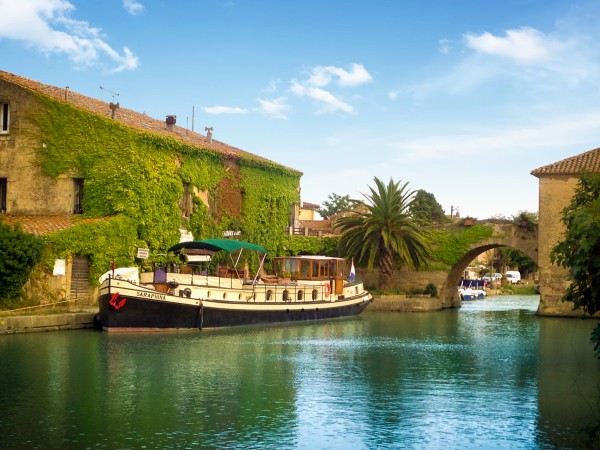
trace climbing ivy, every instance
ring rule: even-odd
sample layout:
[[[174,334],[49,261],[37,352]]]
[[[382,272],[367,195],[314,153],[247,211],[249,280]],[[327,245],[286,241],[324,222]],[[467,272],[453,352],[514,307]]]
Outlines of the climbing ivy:
[[[432,252],[431,259],[433,264],[438,263],[450,267],[458,263],[468,250],[470,245],[482,240],[492,237],[494,231],[491,225],[476,224],[470,227],[454,226],[435,228],[430,231],[431,235]]]
[[[173,138],[127,127],[119,123],[39,94],[35,94],[41,107],[29,113],[30,118],[39,128],[40,136],[32,135],[40,143],[36,162],[44,174],[52,178],[62,176],[84,178],[83,218],[109,218],[99,222],[78,224],[69,229],[47,235],[46,266],[50,269],[53,259],[74,255],[88,256],[91,267],[90,281],[95,284],[99,275],[110,268],[110,263],[114,258],[118,265],[133,264],[136,247],[149,247],[152,253],[162,253],[179,240],[179,228],[183,226],[191,230],[197,239],[218,236],[226,229],[240,229],[244,238],[267,247],[272,251],[283,250],[283,242],[292,204],[299,201],[298,189],[300,173],[249,154],[237,158],[230,155],[226,161],[221,153],[180,142]],[[190,217],[182,220],[179,202],[183,195],[183,182],[189,183],[192,189],[238,201],[238,208],[228,209],[226,204],[217,211],[209,211],[203,202],[195,198]]]
[[[89,258],[90,266],[90,281],[98,280],[100,275],[110,269],[113,260],[118,267],[134,265],[135,256],[137,247],[144,246],[144,242],[139,239],[136,230],[135,219],[122,215],[118,215],[96,223],[82,223],[74,227],[45,235],[46,249],[44,263],[47,270],[51,272],[55,258],[64,258],[74,255],[85,256]]]
[[[299,196],[298,189],[301,173],[270,165],[266,166],[251,160],[241,160],[239,163],[240,183],[244,199],[242,215],[243,223],[243,232],[246,239],[263,246],[269,250],[270,254],[283,254],[284,248],[284,240],[287,234],[286,230],[289,223],[290,211],[293,204],[299,202]]]

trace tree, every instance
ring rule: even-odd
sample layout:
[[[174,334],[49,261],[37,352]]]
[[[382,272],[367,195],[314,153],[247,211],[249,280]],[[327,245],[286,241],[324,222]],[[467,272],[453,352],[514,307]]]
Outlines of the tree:
[[[340,248],[345,254],[354,255],[359,263],[372,268],[376,260],[379,266],[379,289],[388,289],[390,285],[393,271],[396,266],[407,266],[411,268],[419,268],[424,264],[430,252],[428,242],[421,226],[421,222],[411,217],[410,210],[411,204],[414,198],[414,191],[408,190],[408,183],[401,185],[391,179],[387,185],[375,177],[375,189],[369,187],[371,194],[363,194],[367,201],[364,209],[337,220],[334,226],[341,231]]]
[[[600,309],[600,174],[583,174],[576,187],[570,205],[563,210],[562,221],[566,227],[565,238],[551,250],[551,261],[567,269],[571,283],[567,288],[563,300],[574,302],[575,308],[580,308],[586,313],[591,315]]]
[[[517,268],[524,278],[526,278],[528,274],[535,272],[537,269],[537,264],[527,255],[523,252],[517,249],[509,247],[502,247],[498,249],[499,255],[500,253],[501,265],[504,265]]]
[[[351,200],[348,195],[343,196],[333,193],[328,196],[329,201],[324,201],[321,208],[319,208],[316,210],[323,219],[327,219],[336,214],[340,212],[351,211],[355,207],[358,202],[355,200]]]
[[[417,191],[413,201],[411,202],[410,211],[414,218],[425,220],[429,222],[434,222],[441,223],[447,221],[447,218],[441,205],[438,203],[433,194],[421,189]]]
[[[40,238],[32,234],[24,232],[18,227],[12,227],[3,223],[0,220],[0,286],[2,286],[2,290],[0,290],[0,305],[5,306],[16,303],[20,295],[23,285],[28,281],[31,271],[36,264],[40,262],[44,248],[44,241]]]

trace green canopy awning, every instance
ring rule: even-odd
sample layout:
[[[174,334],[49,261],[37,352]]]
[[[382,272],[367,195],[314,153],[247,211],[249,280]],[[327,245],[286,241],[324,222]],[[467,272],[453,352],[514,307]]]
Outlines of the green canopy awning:
[[[217,238],[215,239],[210,239],[195,241],[182,242],[173,246],[168,249],[169,252],[175,252],[184,249],[198,249],[209,250],[215,252],[220,251],[224,251],[231,253],[241,249],[246,249],[259,251],[263,253],[267,253],[266,249],[258,245],[242,241],[227,239],[221,239]]]

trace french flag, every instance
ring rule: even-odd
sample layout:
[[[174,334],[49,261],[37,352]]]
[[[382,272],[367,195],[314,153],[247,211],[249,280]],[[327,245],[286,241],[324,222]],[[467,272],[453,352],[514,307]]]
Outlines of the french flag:
[[[352,258],[350,271],[349,278],[350,281],[354,281],[355,279],[355,272],[354,259]]]

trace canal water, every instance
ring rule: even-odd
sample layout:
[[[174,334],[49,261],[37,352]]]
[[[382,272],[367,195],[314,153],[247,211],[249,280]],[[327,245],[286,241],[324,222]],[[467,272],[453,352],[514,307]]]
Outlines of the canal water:
[[[528,449],[583,448],[586,437],[582,427],[600,423],[600,362],[595,357],[589,336],[597,321],[536,317],[537,296],[504,296],[464,303],[462,309],[430,313],[367,312],[358,317],[310,324],[257,326],[187,333],[119,335],[88,330],[0,336],[0,449],[165,448],[272,449],[519,448]]]

